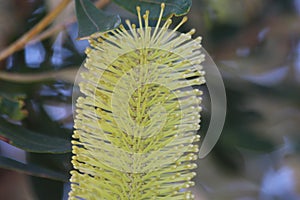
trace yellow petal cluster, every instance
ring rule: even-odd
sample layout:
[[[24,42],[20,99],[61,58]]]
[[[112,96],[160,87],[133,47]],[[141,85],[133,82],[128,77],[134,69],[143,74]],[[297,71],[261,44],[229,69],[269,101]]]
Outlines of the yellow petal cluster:
[[[149,14],[148,10],[142,17],[139,6],[137,8],[139,27],[127,20],[127,29],[121,25],[118,29],[105,33],[98,33],[91,36],[89,40],[91,47],[86,50],[87,58],[85,65],[87,71],[81,74],[83,80],[80,84],[80,89],[84,96],[78,98],[76,105],[75,130],[73,136],[73,153],[72,162],[74,169],[71,173],[71,191],[68,199],[89,200],[96,200],[100,199],[115,200],[165,199],[169,200],[186,199],[194,199],[193,194],[187,189],[195,184],[192,179],[196,174],[192,171],[197,165],[193,163],[197,158],[198,146],[194,143],[200,140],[197,131],[200,127],[201,96],[202,92],[195,88],[205,82],[201,64],[204,59],[201,49],[201,38],[192,39],[191,37],[195,30],[182,34],[177,32],[178,28],[186,21],[186,16],[173,30],[168,29],[172,23],[171,16],[161,25],[165,5],[162,4],[159,18],[155,27],[150,27],[148,20]]]

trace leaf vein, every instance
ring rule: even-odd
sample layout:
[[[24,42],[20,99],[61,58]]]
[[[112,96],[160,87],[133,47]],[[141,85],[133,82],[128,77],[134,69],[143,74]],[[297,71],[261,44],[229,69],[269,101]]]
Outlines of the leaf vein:
[[[98,32],[100,29],[99,27],[89,14],[87,10],[82,1],[83,0],[80,0],[80,2],[82,6],[82,8],[86,14],[88,18],[93,24],[97,29]]]

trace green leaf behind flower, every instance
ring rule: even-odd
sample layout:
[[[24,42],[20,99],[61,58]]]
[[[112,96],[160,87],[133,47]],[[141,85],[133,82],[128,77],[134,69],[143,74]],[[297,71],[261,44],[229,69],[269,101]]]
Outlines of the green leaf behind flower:
[[[22,108],[24,104],[24,101],[25,95],[12,95],[0,94],[0,115],[5,115],[11,119],[14,120],[18,121],[23,119],[27,116],[27,112]]]
[[[70,152],[71,150],[71,145],[69,141],[69,140],[56,137],[52,137],[34,132],[24,128],[24,127],[7,122],[4,118],[0,118],[0,136],[2,136],[8,139],[10,144],[17,147],[22,149],[28,152],[49,153],[61,153]]]
[[[2,168],[17,171],[25,174],[39,177],[56,180],[65,182],[68,180],[68,176],[66,174],[49,169],[44,168],[37,165],[31,164],[25,164],[9,158],[0,156],[0,168]]]
[[[192,4],[192,0],[131,0],[127,1],[121,0],[114,0],[112,1],[129,11],[135,14],[136,12],[136,7],[139,6],[141,7],[141,13],[143,14],[147,10],[151,11],[150,12],[149,18],[152,19],[157,19],[159,16],[160,11],[161,3],[165,3],[165,10],[163,15],[163,19],[173,14],[176,16],[180,16],[184,15],[188,13],[190,9]]]
[[[113,29],[117,28],[121,22],[121,18],[117,15],[109,14],[102,11],[98,9],[88,0],[75,0],[76,12],[79,28],[78,37],[80,38],[91,35],[92,34],[98,32],[104,32]]]

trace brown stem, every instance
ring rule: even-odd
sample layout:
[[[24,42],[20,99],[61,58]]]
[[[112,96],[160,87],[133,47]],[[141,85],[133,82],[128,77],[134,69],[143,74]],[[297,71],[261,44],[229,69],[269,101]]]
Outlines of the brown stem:
[[[110,0],[101,0],[96,2],[95,1],[95,6],[98,8],[102,8],[106,6],[106,5],[110,3]]]
[[[57,71],[53,71],[37,73],[27,73],[29,74],[7,72],[5,71],[1,71],[0,76],[0,80],[3,80],[11,82],[20,83],[29,83],[45,81],[50,80],[62,80],[70,83],[74,83],[75,78],[78,70],[78,67],[73,67],[69,68],[63,69]]]
[[[65,22],[64,22],[60,24],[58,24],[49,28],[40,34],[34,37],[33,39],[28,42],[30,43],[34,43],[38,41],[41,41],[47,38],[48,38],[58,32],[64,29],[68,26],[76,21],[76,18],[74,17],[70,19]]]
[[[23,48],[29,40],[39,33],[55,19],[57,15],[61,13],[64,9],[70,2],[72,0],[62,0],[60,4],[44,18],[36,25],[29,31],[23,35],[23,36],[13,43],[8,47],[2,51],[0,53],[0,61],[6,58],[10,55],[19,50]]]

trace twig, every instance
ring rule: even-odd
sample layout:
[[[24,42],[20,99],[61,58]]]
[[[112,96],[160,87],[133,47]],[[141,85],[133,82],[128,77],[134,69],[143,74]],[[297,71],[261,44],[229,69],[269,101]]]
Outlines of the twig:
[[[76,17],[74,17],[60,24],[58,24],[49,28],[42,33],[35,37],[29,42],[31,43],[35,43],[36,41],[40,41],[45,39],[58,32],[64,29],[68,26],[76,21]],[[99,0],[95,2],[95,6],[100,9],[104,7],[110,3],[110,0]]]
[[[76,18],[74,17],[69,20],[63,23],[59,24],[58,24],[49,28],[29,41],[29,43],[34,43],[38,41],[41,41],[47,38],[48,38],[54,34],[64,29],[68,26],[76,21]]]
[[[29,31],[23,35],[23,36],[13,43],[8,47],[1,52],[0,53],[0,61],[6,58],[10,55],[19,50],[23,48],[29,40],[39,33],[55,19],[57,15],[61,13],[64,9],[70,2],[72,0],[62,0],[62,2],[42,20]]]
[[[102,8],[109,4],[110,2],[110,0],[102,0],[95,2],[95,6],[98,8]]]
[[[2,80],[19,83],[29,83],[45,81],[50,80],[62,80],[70,83],[74,83],[75,78],[78,70],[78,67],[71,67],[73,68],[62,69],[62,70],[46,72],[36,73],[25,74],[23,73],[16,73],[1,71],[0,75],[0,79]]]

